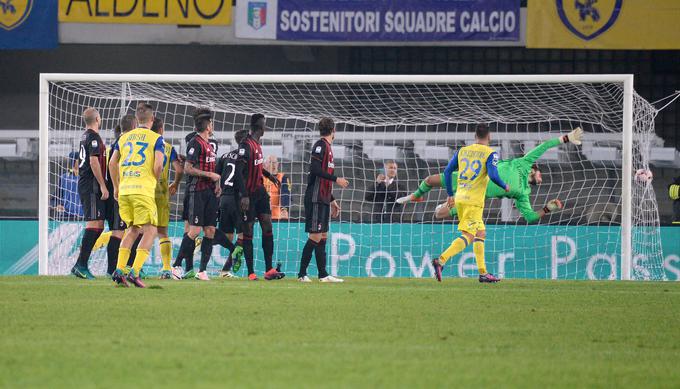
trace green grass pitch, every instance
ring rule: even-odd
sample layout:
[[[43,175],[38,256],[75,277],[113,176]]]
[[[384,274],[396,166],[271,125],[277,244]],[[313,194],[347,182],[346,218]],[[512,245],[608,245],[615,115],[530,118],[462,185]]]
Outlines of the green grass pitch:
[[[349,279],[343,284],[300,284],[290,279],[274,282],[215,279],[210,282],[148,280],[147,290],[114,288],[108,280],[86,281],[60,277],[0,277],[0,387],[229,387],[536,387],[678,387],[680,372],[680,283],[528,281],[510,279],[496,285],[480,284],[474,279],[447,279],[441,285],[430,279]]]

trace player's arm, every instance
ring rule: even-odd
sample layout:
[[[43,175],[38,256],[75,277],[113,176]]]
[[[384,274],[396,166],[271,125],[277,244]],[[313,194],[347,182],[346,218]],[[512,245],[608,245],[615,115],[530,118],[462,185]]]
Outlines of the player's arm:
[[[322,166],[321,151],[312,153],[310,171],[315,177],[326,179],[338,183],[343,189],[349,185],[349,181],[344,178],[335,176],[335,175],[325,172]]]
[[[195,166],[199,163],[199,159],[202,152],[200,143],[192,141],[188,147],[188,151],[186,159],[184,166],[184,172],[189,175],[205,178],[211,179],[213,181],[220,181],[220,175],[214,172],[204,171]]]
[[[106,200],[109,195],[104,178],[102,172],[102,166],[100,165],[98,157],[100,152],[99,147],[96,140],[91,140],[93,141],[88,142],[88,149],[89,160],[90,166],[94,176],[98,183],[102,194],[101,197],[102,200]]]
[[[490,179],[498,186],[502,188],[507,192],[510,192],[510,187],[503,181],[499,175],[497,167],[499,158],[497,152],[492,152],[487,159],[486,163],[487,173]]]
[[[267,178],[270,181],[276,186],[280,188],[281,187],[281,183],[276,176],[272,174],[268,171],[265,169],[263,169],[263,176]]]
[[[159,136],[154,146],[154,164],[153,171],[155,176],[157,180],[161,177],[163,171],[164,151],[164,141],[162,137],[163,136]]]
[[[109,171],[113,185],[114,191],[113,195],[115,200],[118,200],[119,178],[119,167],[120,153],[118,147],[118,143],[116,143],[113,149],[109,162]]]
[[[458,151],[456,151],[445,169],[444,174],[444,187],[446,190],[449,197],[452,197],[454,194],[452,184],[451,175],[453,172],[458,170]]]
[[[561,136],[557,138],[551,139],[540,144],[528,152],[522,159],[527,162],[530,167],[533,163],[537,160],[548,150],[551,148],[556,147],[564,143],[572,143],[576,145],[580,145],[583,131],[580,127],[578,127],[566,135]]]
[[[238,156],[236,163],[236,170],[234,180],[234,185],[238,191],[241,197],[240,202],[241,210],[246,213],[249,208],[250,202],[246,186],[247,178],[249,170],[248,162],[250,159],[250,151],[249,147],[247,143],[239,145]]]
[[[169,194],[173,195],[177,193],[179,186],[183,177],[184,171],[182,165],[179,160],[178,155],[174,147],[171,149],[170,160],[172,165],[175,173],[173,182],[169,187]]]

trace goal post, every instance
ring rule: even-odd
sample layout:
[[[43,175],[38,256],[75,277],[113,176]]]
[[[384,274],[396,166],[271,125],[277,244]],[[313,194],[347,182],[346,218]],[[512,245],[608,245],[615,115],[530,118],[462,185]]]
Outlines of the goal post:
[[[592,134],[586,129],[586,138],[605,140],[620,134],[619,160],[602,166],[611,171],[608,180],[614,180],[620,193],[614,195],[610,236],[617,224],[620,229],[619,264],[611,274],[622,280],[637,279],[664,279],[658,242],[659,226],[655,200],[650,199],[649,188],[640,188],[632,180],[634,168],[648,165],[649,156],[635,154],[635,144],[650,141],[637,138],[653,136],[652,106],[633,92],[633,75],[171,75],[149,74],[50,74],[40,75],[40,143],[39,274],[57,274],[50,267],[50,222],[55,173],[50,171],[51,159],[64,156],[50,155],[50,138],[56,136],[67,137],[83,129],[77,118],[81,112],[70,112],[94,100],[106,106],[108,123],[114,123],[133,101],[150,100],[163,106],[163,114],[177,120],[174,138],[181,139],[180,132],[187,130],[188,109],[198,104],[206,105],[223,114],[225,131],[220,137],[227,140],[236,128],[246,126],[245,116],[259,111],[274,119],[271,136],[286,148],[286,135],[295,141],[294,147],[305,144],[305,138],[314,137],[313,125],[322,116],[329,116],[352,131],[338,133],[338,140],[349,149],[357,145],[377,148],[402,140],[440,148],[471,140],[469,125],[479,122],[497,125],[499,131],[491,135],[513,145],[524,140],[542,141],[565,131],[571,123],[585,123],[595,130]],[[411,226],[373,225],[369,233],[392,239],[402,231],[417,231],[411,244],[427,246],[433,234],[442,234],[443,229],[429,228],[435,221],[427,216]],[[592,218],[571,215],[538,225],[521,239],[528,238],[544,225],[553,226],[554,234],[559,234]],[[363,173],[362,191],[369,186],[371,169],[354,161],[349,170]],[[290,274],[299,255],[297,244],[286,242],[289,251],[286,269]],[[653,208],[634,215],[633,202],[653,201]],[[550,272],[541,268],[535,275],[524,268],[512,276],[549,277]],[[653,270],[636,271],[636,257],[652,262]],[[407,190],[412,192],[423,177],[411,173]],[[578,269],[555,278],[581,278],[585,264]],[[292,224],[279,226],[288,229],[286,238],[297,239],[299,234]],[[297,152],[290,166],[304,166],[304,153]],[[342,264],[348,254],[334,251],[333,264]],[[590,196],[593,189],[582,186],[570,194]],[[340,230],[367,227],[349,226],[355,219],[340,220]],[[554,161],[561,166],[584,164],[585,157],[576,161]],[[426,207],[408,212],[431,212],[436,202],[428,200]],[[539,106],[524,117],[514,104],[522,107]],[[425,256],[437,255],[444,247],[430,247]],[[595,94],[573,88],[592,84]],[[572,173],[560,167],[557,173],[565,179]],[[311,101],[324,94],[333,94],[326,101]],[[576,110],[578,104],[594,104],[582,112]],[[339,247],[343,244],[341,231],[333,242]],[[380,275],[390,275],[390,259]],[[372,276],[373,272],[367,266],[358,273]],[[528,255],[533,258],[548,254],[546,250]],[[569,93],[578,93],[576,101],[570,101]],[[58,87],[62,94],[56,97],[51,90]],[[356,259],[362,268],[367,258]],[[523,226],[519,217],[513,226]],[[56,223],[77,221],[54,219]],[[303,177],[304,171],[294,171],[297,176]],[[645,252],[636,254],[637,245]],[[599,128],[606,128],[608,133],[603,135]],[[597,245],[597,238],[586,245]],[[298,185],[297,192],[304,190],[303,185]],[[346,202],[358,202],[355,196]],[[634,242],[636,235],[644,242]],[[550,134],[540,133],[544,127]],[[292,126],[294,131],[283,131]]]

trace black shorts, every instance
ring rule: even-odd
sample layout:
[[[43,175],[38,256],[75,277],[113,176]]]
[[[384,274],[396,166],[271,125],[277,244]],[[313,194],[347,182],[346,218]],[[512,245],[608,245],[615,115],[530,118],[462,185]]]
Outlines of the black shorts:
[[[256,218],[260,215],[267,214],[271,215],[270,198],[264,187],[260,187],[249,197],[250,201],[250,205],[247,213],[245,219],[246,222],[254,222]]]
[[[79,191],[80,198],[83,209],[84,219],[88,221],[104,220],[106,213],[106,205],[104,200],[101,200],[101,194],[96,193],[92,192],[83,192]]]
[[[305,232],[310,233],[323,233],[328,232],[330,219],[330,204],[308,202],[304,202],[305,212]]]
[[[239,233],[243,231],[241,230],[243,219],[240,209],[240,205],[238,199],[232,195],[220,196],[219,211],[219,229],[225,233]]]
[[[127,228],[126,224],[120,217],[119,212],[118,203],[111,195],[105,202],[106,207],[106,211],[105,215],[108,226],[110,231],[122,231]]]
[[[196,192],[188,192],[185,198],[183,215],[186,214],[186,219],[190,225],[203,227],[210,226],[216,227],[218,207],[218,200],[215,194],[212,190],[209,189]]]

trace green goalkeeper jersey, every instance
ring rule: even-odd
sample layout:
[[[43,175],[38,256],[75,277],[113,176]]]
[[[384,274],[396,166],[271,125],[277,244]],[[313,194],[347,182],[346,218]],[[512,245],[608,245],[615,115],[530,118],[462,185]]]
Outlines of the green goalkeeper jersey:
[[[505,190],[492,183],[488,184],[486,191],[486,198],[513,198],[515,205],[521,214],[528,223],[535,223],[540,219],[539,214],[533,210],[530,200],[531,189],[528,179],[529,174],[534,163],[539,158],[549,149],[561,145],[560,138],[555,138],[542,143],[527,153],[524,157],[507,160],[501,160],[498,164],[498,170],[500,178],[510,186],[510,192],[505,192]],[[454,171],[451,175],[452,185],[455,191],[457,182],[458,172]],[[456,210],[455,207],[450,210],[451,217],[456,214]],[[442,173],[440,178],[443,185],[444,178]]]

